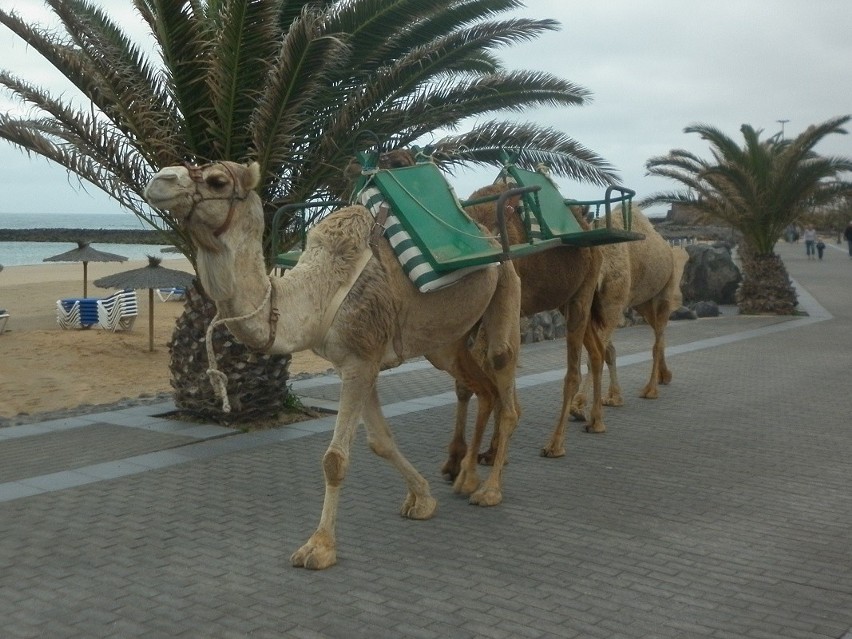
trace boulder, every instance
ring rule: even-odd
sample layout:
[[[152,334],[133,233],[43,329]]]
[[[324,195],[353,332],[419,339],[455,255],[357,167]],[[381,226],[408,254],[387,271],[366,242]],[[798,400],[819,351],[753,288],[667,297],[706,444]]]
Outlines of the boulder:
[[[685,306],[681,306],[676,309],[672,311],[669,317],[669,321],[688,320],[694,320],[698,318],[697,314],[692,310]]]
[[[723,245],[693,244],[685,247],[690,259],[685,266],[681,284],[681,291],[685,303],[701,301],[711,301],[721,304],[731,305],[736,303],[735,294],[742,279],[741,271],[734,262],[730,249]]]
[[[565,337],[566,333],[566,325],[565,320],[560,311],[556,310],[542,312],[529,317],[521,317],[521,341],[525,344],[556,339]]]
[[[720,314],[720,310],[718,304],[712,301],[699,301],[691,305],[691,309],[697,317],[718,317]]]

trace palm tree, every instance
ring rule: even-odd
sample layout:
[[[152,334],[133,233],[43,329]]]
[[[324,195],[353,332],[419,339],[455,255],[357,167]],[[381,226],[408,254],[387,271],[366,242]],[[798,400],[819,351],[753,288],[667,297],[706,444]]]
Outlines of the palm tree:
[[[273,229],[274,213],[281,205],[308,201],[323,202],[345,195],[349,185],[343,171],[354,154],[380,140],[385,148],[405,146],[437,130],[456,130],[468,119],[540,105],[569,106],[585,104],[588,91],[547,73],[505,70],[495,53],[498,48],[532,39],[559,26],[553,20],[496,17],[523,5],[515,0],[131,0],[152,38],[153,52],[140,48],[105,11],[85,0],[46,0],[60,27],[28,24],[13,12],[0,11],[0,22],[46,59],[80,91],[84,107],[32,84],[8,71],[0,71],[0,84],[38,116],[0,114],[0,136],[23,150],[43,156],[99,188],[154,227],[162,229],[193,263],[195,258],[189,239],[168,213],[149,210],[141,195],[151,174],[165,166],[186,161],[198,163],[222,159],[259,161],[263,177],[259,190],[266,212],[265,256],[271,266],[275,255],[298,241],[300,220],[292,213]],[[434,144],[448,170],[466,162],[497,165],[499,146],[524,150],[519,162],[548,161],[555,173],[603,185],[616,181],[612,166],[562,132],[529,124],[490,119]],[[252,406],[252,418],[277,411],[285,400],[288,360],[248,354],[222,331],[216,334],[221,369],[229,372],[230,392],[247,400],[236,402],[230,419],[237,422]],[[170,367],[177,405],[214,419],[221,417],[205,378],[206,358],[198,340],[213,313],[200,292],[192,296],[174,332]],[[245,392],[234,389],[231,360],[259,367],[241,377]],[[306,209],[307,225],[327,212],[327,206]]]
[[[717,128],[704,124],[691,125],[685,129],[685,133],[696,133],[711,144],[712,160],[705,160],[686,150],[672,150],[666,155],[649,159],[646,165],[649,174],[674,180],[684,186],[683,190],[656,193],[644,199],[642,204],[675,203],[685,204],[700,213],[729,225],[742,235],[740,250],[744,280],[736,293],[741,313],[793,314],[797,303],[795,292],[784,265],[773,249],[786,227],[817,207],[837,202],[852,191],[852,183],[841,178],[852,169],[852,160],[844,157],[827,157],[816,154],[813,148],[829,134],[846,134],[843,126],[852,116],[842,116],[812,126],[793,139],[781,139],[777,136],[762,140],[761,131],[744,124],[741,128],[745,143],[742,147]]]

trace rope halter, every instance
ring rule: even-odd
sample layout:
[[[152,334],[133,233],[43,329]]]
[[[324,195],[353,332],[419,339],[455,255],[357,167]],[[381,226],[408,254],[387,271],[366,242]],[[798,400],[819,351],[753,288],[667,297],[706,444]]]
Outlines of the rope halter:
[[[190,178],[195,184],[195,190],[192,196],[192,205],[184,221],[189,222],[197,205],[203,201],[220,200],[227,200],[229,204],[228,212],[224,221],[218,228],[213,231],[213,236],[217,238],[228,230],[232,222],[237,202],[246,200],[249,196],[249,191],[239,195],[236,176],[231,168],[225,163],[210,163],[202,165],[194,165],[187,162],[183,164]],[[204,171],[216,164],[220,166],[230,175],[232,187],[231,192],[228,196],[212,197],[201,193],[200,186],[205,182]]]

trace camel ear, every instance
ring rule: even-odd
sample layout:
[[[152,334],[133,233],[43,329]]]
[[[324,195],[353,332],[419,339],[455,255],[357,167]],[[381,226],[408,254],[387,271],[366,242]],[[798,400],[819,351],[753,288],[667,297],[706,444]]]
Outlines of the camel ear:
[[[247,191],[255,189],[260,183],[260,166],[258,162],[251,162],[247,167],[248,171],[243,181],[243,185],[246,190]]]

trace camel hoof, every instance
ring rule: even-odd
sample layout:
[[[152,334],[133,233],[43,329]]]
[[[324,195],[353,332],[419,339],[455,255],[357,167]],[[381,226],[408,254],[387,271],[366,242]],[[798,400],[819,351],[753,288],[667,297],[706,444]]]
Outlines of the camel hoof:
[[[540,452],[540,456],[548,458],[556,458],[564,456],[566,453],[564,447],[555,447],[551,445],[543,448]]]
[[[606,425],[600,422],[590,424],[585,427],[585,432],[590,433],[602,433],[606,432]]]
[[[469,500],[469,504],[485,507],[495,506],[502,502],[502,492],[500,489],[490,488],[480,489],[471,494]]]
[[[493,466],[495,456],[496,456],[495,452],[492,448],[483,453],[480,453],[477,457],[477,461],[479,465],[489,466]]]
[[[429,495],[421,496],[417,496],[412,493],[409,493],[401,508],[400,515],[406,518],[416,520],[425,520],[433,517],[437,507],[437,500]]]
[[[568,410],[570,415],[575,421],[581,421],[585,422],[587,418],[584,411],[572,408]]]
[[[654,389],[644,389],[639,396],[645,399],[658,399],[658,391],[655,387]]]
[[[664,373],[661,373],[658,380],[660,384],[666,385],[670,384],[672,378],[672,374],[669,370]]]
[[[311,570],[322,570],[328,568],[336,563],[336,547],[332,546],[319,545],[309,541],[293,554],[290,559],[291,563],[294,567],[302,567]]]
[[[479,484],[478,476],[476,472],[470,472],[463,469],[462,470],[456,479],[453,485],[453,491],[458,494],[470,495],[478,488]]]
[[[457,477],[460,471],[460,464],[458,460],[448,459],[441,468],[441,474],[448,482],[452,483]]]
[[[602,399],[602,404],[609,407],[620,407],[624,405],[623,397],[618,396],[615,396]]]

